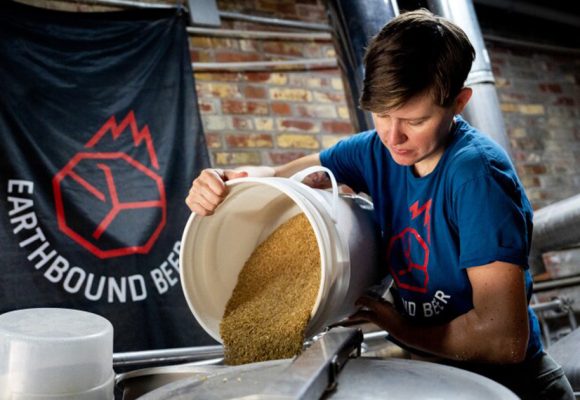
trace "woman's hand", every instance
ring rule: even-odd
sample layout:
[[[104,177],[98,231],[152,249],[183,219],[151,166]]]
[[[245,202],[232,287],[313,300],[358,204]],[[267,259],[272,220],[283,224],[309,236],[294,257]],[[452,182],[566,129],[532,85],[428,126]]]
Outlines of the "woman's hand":
[[[202,216],[208,216],[213,214],[218,206],[221,204],[227,195],[228,189],[224,182],[229,180],[248,176],[248,172],[244,171],[213,169],[204,169],[201,173],[193,182],[188,195],[185,201],[192,212]]]

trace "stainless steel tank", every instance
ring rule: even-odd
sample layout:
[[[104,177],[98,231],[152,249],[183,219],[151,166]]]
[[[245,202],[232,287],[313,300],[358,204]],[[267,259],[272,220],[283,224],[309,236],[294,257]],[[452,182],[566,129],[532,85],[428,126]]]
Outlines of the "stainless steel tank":
[[[501,385],[485,377],[460,369],[429,362],[392,358],[386,359],[359,357],[362,331],[354,329],[338,328],[331,331],[317,340],[299,356],[293,359],[263,362],[231,367],[191,367],[190,374],[177,376],[175,371],[166,370],[175,380],[137,398],[144,400],[188,400],[193,398],[203,400],[242,399],[246,400],[271,399],[287,400],[308,399],[354,399],[361,400],[392,399],[396,400],[425,399],[457,399],[468,400],[483,399],[508,400],[517,399],[516,395]],[[127,379],[124,386],[128,387],[132,384]],[[160,375],[165,373],[159,368]],[[160,379],[159,375],[153,378]]]

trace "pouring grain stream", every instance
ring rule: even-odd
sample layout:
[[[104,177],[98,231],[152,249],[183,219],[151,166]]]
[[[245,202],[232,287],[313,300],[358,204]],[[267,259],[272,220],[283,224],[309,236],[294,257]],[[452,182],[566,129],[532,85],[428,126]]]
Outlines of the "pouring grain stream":
[[[291,357],[301,352],[305,333],[319,288],[320,280],[320,255],[315,234],[305,214],[299,214],[281,225],[263,242],[254,251],[245,264],[238,277],[237,283],[232,295],[227,304],[220,327],[220,332],[225,348],[225,364],[233,365]]]

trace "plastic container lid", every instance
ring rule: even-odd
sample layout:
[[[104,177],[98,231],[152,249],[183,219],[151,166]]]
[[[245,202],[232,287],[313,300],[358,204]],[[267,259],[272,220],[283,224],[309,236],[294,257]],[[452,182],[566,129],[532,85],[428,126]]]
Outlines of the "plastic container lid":
[[[0,398],[34,398],[75,395],[78,399],[91,398],[111,399],[113,392],[112,380],[113,328],[110,322],[101,316],[87,312],[69,309],[49,308],[35,308],[13,311],[0,315]],[[94,391],[105,393],[110,391],[110,395],[102,396]],[[93,393],[87,397],[82,393]]]

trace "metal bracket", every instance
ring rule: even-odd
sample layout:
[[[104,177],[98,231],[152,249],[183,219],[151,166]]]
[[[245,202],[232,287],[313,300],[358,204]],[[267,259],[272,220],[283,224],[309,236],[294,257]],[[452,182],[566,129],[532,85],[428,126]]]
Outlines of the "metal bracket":
[[[282,400],[319,399],[326,391],[335,389],[337,385],[337,376],[350,357],[360,354],[360,349],[363,339],[362,330],[353,328],[334,328],[325,334],[294,360],[290,366],[281,373],[279,377],[272,382],[260,393],[242,398],[245,400],[270,399]]]

